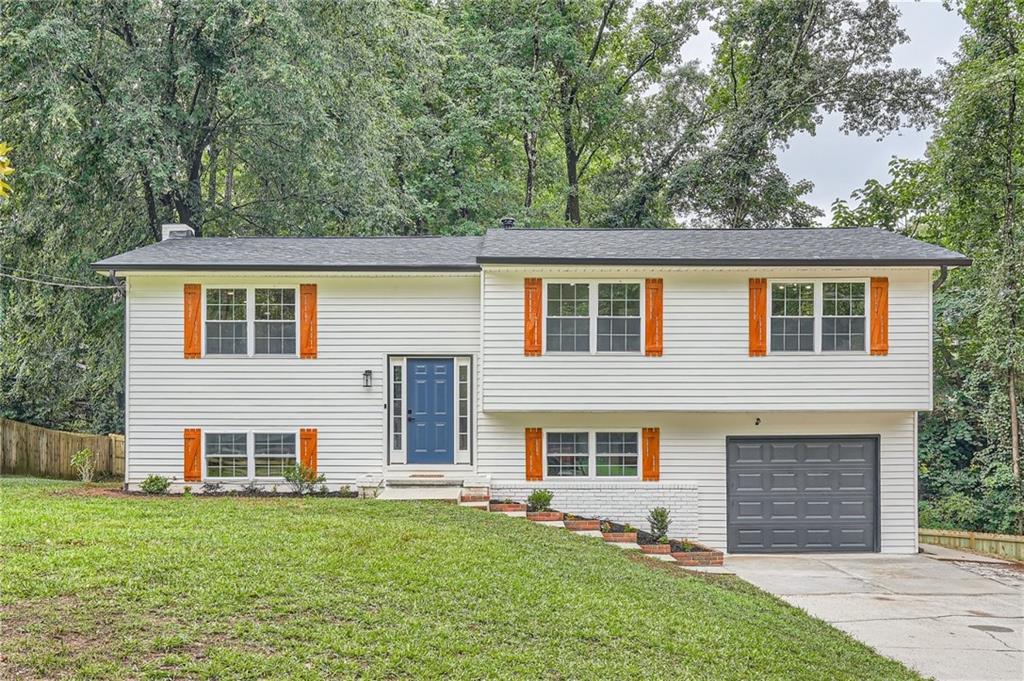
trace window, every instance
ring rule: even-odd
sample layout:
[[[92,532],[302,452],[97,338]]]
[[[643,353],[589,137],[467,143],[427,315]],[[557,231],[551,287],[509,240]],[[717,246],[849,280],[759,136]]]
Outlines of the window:
[[[641,332],[640,283],[601,283],[598,287],[597,338],[597,351],[602,352],[639,352],[641,348],[640,342]]]
[[[255,477],[283,477],[287,469],[295,465],[296,461],[296,438],[295,433],[254,433],[254,463]]]
[[[469,378],[469,364],[460,362],[458,365],[458,443],[458,450],[467,450],[469,447],[469,394],[470,385]]]
[[[642,284],[638,282],[575,282],[567,283],[553,281],[546,283],[545,351],[585,353],[624,352],[639,353],[642,349],[643,322],[642,300]]]
[[[547,432],[546,440],[547,476],[552,477],[589,477],[589,437],[587,432]]]
[[[811,283],[774,283],[771,287],[771,328],[770,335],[772,352],[813,352],[815,348],[814,338],[815,332],[815,310],[814,299],[815,285]]]
[[[397,452],[403,450],[403,434],[405,419],[405,414],[403,404],[404,391],[403,370],[403,361],[400,360],[392,364],[392,441],[392,450]]]
[[[638,475],[638,463],[639,457],[638,436],[637,432],[599,432],[595,434],[596,444],[596,476],[601,477],[619,476],[634,477]]]
[[[590,307],[589,302],[590,288],[588,284],[558,283],[548,283],[547,288],[547,303],[546,338],[547,350],[555,352],[590,352]]]
[[[205,446],[206,478],[282,478],[285,471],[297,462],[297,436],[295,432],[261,432],[251,433],[252,447],[250,452],[250,434],[246,432],[234,433],[205,433]]]
[[[254,324],[255,354],[276,354],[293,355],[296,351],[296,321],[295,288],[258,289],[255,292],[255,319]]]
[[[246,288],[207,288],[206,293],[206,354],[243,355],[248,354],[246,312]]]
[[[247,433],[209,433],[205,435],[206,447],[206,473],[207,477],[226,478],[248,478]]]
[[[823,352],[842,351],[865,351],[866,314],[865,295],[865,284],[861,282],[833,283],[827,282],[822,284],[823,296],[822,323],[822,341],[821,348]]]
[[[205,344],[207,355],[272,355],[295,356],[297,352],[297,293],[295,287],[255,288],[208,287],[206,291]]]
[[[546,431],[546,477],[568,477],[635,478],[639,475],[640,441],[639,431],[584,431],[574,432]]]

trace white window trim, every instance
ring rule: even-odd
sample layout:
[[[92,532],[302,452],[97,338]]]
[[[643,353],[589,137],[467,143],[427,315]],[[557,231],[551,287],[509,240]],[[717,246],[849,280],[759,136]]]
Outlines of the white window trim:
[[[454,412],[455,416],[454,433],[454,454],[456,463],[469,463],[472,449],[473,433],[473,374],[471,358],[457,355],[454,359],[455,372],[454,397]],[[466,410],[465,414],[461,411],[460,398],[460,372],[462,367],[466,368],[467,382],[467,391]],[[466,432],[466,447],[460,447],[460,441],[462,433],[460,427],[460,420],[465,415],[467,423]]]
[[[644,343],[646,336],[646,313],[645,309],[646,293],[646,282],[642,279],[589,279],[554,278],[542,280],[542,354],[577,356],[595,355],[610,356],[643,356],[645,352]],[[600,284],[640,284],[639,312],[640,328],[639,334],[640,342],[638,351],[597,351],[598,292]],[[548,302],[548,284],[588,284],[588,304],[590,324],[589,352],[577,351],[549,350],[547,346]]]
[[[255,476],[255,451],[254,442],[256,433],[265,434],[293,434],[295,438],[295,464],[301,460],[301,441],[299,429],[223,429],[209,430],[203,429],[201,434],[202,446],[202,480],[229,483],[233,482],[268,481],[280,482],[285,480],[282,476],[259,477]],[[207,471],[207,435],[224,435],[226,434],[246,434],[246,442],[247,475],[243,478],[239,477],[219,477],[209,475]]]
[[[407,463],[408,422],[404,420],[400,448],[394,448],[394,432],[393,419],[395,415],[393,383],[393,373],[395,366],[400,369],[402,380],[402,405],[403,419],[408,412],[409,398],[409,385],[406,362],[411,359],[426,358],[453,359],[453,381],[452,412],[454,421],[452,430],[453,464],[458,465],[471,463],[474,439],[475,382],[474,378],[473,359],[471,355],[450,355],[431,353],[423,354],[393,355],[388,358],[386,380],[387,406],[386,443],[389,464],[403,465]],[[463,448],[459,446],[459,418],[461,414],[459,402],[459,369],[462,365],[467,367],[468,388],[467,420],[467,447]]]
[[[407,397],[408,383],[406,373],[406,357],[402,356],[389,358],[388,365],[388,374],[386,378],[387,399],[387,415],[388,421],[386,430],[387,445],[390,456],[390,464],[406,464],[406,446],[408,433],[405,415],[408,407]],[[402,402],[401,415],[403,426],[401,436],[401,445],[398,449],[394,447],[394,431],[393,420],[395,416],[393,382],[393,372],[396,365],[401,373],[402,393],[401,398]]]
[[[805,356],[809,355],[840,356],[848,355],[857,356],[870,354],[871,299],[869,278],[850,278],[839,277],[810,279],[804,278],[776,278],[768,280],[766,345],[768,354],[787,356]],[[823,283],[860,283],[865,285],[865,339],[864,350],[834,351],[822,351],[823,317]],[[814,351],[797,351],[771,350],[771,334],[773,286],[777,284],[813,284],[814,320]]]
[[[555,481],[638,481],[642,479],[643,459],[643,438],[641,429],[623,428],[546,428],[542,430],[543,446],[543,479]],[[596,435],[598,433],[635,433],[637,437],[637,474],[633,476],[597,476],[596,471]],[[588,441],[588,476],[549,476],[547,459],[549,455],[548,446],[548,433],[587,433]],[[563,456],[559,454],[550,454],[554,456]]]
[[[215,285],[203,285],[201,293],[202,307],[201,335],[202,351],[202,356],[212,358],[236,358],[243,357],[274,358],[281,358],[300,357],[300,333],[301,303],[298,285],[245,285],[219,284]],[[255,354],[255,289],[289,289],[295,291],[295,331],[296,347],[294,353],[269,354],[265,353]],[[207,291],[219,289],[246,289],[246,318],[247,350],[246,354],[207,353],[206,337],[207,321]]]

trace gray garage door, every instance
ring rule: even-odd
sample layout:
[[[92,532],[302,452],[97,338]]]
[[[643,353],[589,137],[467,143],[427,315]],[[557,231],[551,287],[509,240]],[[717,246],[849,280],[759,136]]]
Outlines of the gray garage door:
[[[861,436],[830,436],[826,437],[776,437],[764,438],[732,437],[727,440],[728,519],[728,551],[736,553],[878,551],[878,438]]]

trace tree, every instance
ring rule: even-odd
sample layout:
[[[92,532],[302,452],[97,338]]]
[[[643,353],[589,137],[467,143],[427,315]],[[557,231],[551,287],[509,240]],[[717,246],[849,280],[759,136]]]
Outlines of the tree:
[[[930,108],[931,85],[917,70],[891,68],[891,48],[909,39],[898,23],[898,10],[883,0],[869,2],[809,0],[803,2],[736,0],[721,3],[714,12],[714,29],[721,40],[715,49],[703,104],[696,105],[676,89],[665,89],[663,109],[672,109],[676,97],[683,112],[676,117],[707,129],[677,135],[616,204],[614,218],[632,226],[647,223],[644,213],[663,201],[695,224],[734,227],[809,226],[820,213],[800,198],[813,186],[806,181],[791,182],[777,165],[776,154],[796,132],[814,133],[826,113],[841,113],[844,129],[858,134],[885,133],[907,122],[922,124]]]
[[[990,529],[1023,531],[1024,527],[1021,481],[1021,412],[1020,383],[1024,368],[1024,226],[1020,208],[1024,162],[1024,90],[1024,66],[1019,49],[1024,42],[1024,17],[1020,6],[994,0],[971,0],[957,6],[970,30],[961,40],[956,60],[942,76],[945,105],[939,117],[937,129],[922,161],[895,161],[890,166],[893,179],[885,185],[871,180],[855,197],[856,207],[837,201],[836,225],[881,223],[969,254],[974,260],[973,267],[952,272],[936,296],[936,384],[939,388],[935,413],[926,419],[922,430],[931,437],[922,444],[930,457],[953,441],[970,442],[971,466],[977,477],[977,495],[984,502],[987,494],[1010,500],[985,513]],[[932,501],[965,491],[957,485],[947,484],[930,490]],[[933,465],[931,475],[944,473]],[[942,459],[952,468],[956,460]]]

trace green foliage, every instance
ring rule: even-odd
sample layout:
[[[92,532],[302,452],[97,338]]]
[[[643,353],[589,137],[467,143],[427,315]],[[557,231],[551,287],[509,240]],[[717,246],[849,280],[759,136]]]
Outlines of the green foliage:
[[[1024,16],[1019,5],[992,0],[977,0],[956,5],[968,26],[953,63],[943,72],[940,84],[945,104],[937,119],[936,131],[922,160],[894,160],[890,165],[891,181],[885,184],[872,180],[852,196],[855,206],[836,202],[834,218],[836,226],[876,224],[907,233],[965,253],[975,260],[972,266],[951,271],[934,296],[935,410],[922,415],[920,426],[920,488],[922,524],[938,527],[1024,533],[1024,498],[1020,478],[1013,475],[1014,460],[1020,461],[1024,364],[1024,184],[1019,179],[1024,165],[1024,66],[1018,52],[1024,38]],[[1011,407],[1011,393],[1017,400],[1016,414]]]
[[[890,3],[837,0],[808,13],[802,3],[716,0],[538,2],[534,0],[462,0],[360,3],[197,0],[190,2],[77,3],[12,0],[0,4],[0,59],[4,72],[0,111],[4,138],[17,150],[18,190],[0,204],[0,267],[100,284],[87,263],[155,241],[162,222],[185,222],[208,236],[477,233],[509,214],[528,225],[677,226],[677,217],[698,226],[756,227],[806,225],[817,214],[803,199],[811,184],[782,174],[775,155],[795,133],[813,132],[824,112],[839,111],[850,130],[887,131],[899,115],[919,116],[929,85],[915,74],[890,68],[887,55],[904,38]],[[0,279],[0,414],[43,425],[102,433],[123,430],[123,303],[114,290],[71,289]],[[693,61],[687,42],[710,21],[722,39],[708,68]]]
[[[536,489],[527,497],[527,505],[529,510],[538,512],[550,510],[554,495],[552,491],[545,489]]]
[[[92,482],[95,469],[95,456],[91,449],[87,448],[83,448],[73,455],[70,462],[72,467],[76,469],[82,482],[88,483]]]
[[[162,494],[166,492],[170,485],[168,478],[158,475],[151,475],[144,479],[140,486],[141,490],[148,494]]]
[[[311,494],[315,492],[318,485],[322,485],[327,478],[322,474],[317,474],[315,470],[308,467],[298,462],[284,471],[283,477],[295,494]]]
[[[662,507],[655,507],[649,511],[647,519],[649,524],[651,533],[656,539],[660,540],[667,537],[671,522],[669,509]]]

